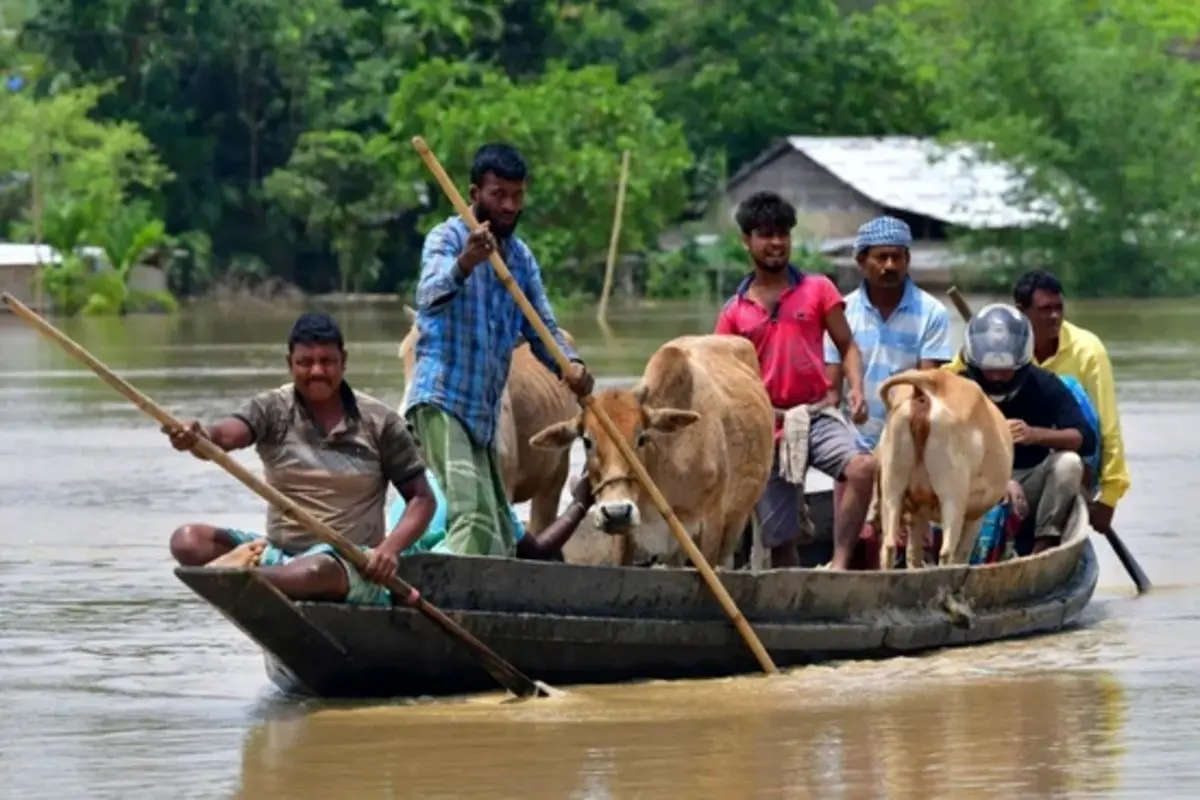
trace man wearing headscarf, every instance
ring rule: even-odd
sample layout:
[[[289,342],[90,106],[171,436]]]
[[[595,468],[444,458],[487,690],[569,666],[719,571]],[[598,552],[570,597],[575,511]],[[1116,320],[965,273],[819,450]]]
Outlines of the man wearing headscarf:
[[[931,295],[918,287],[909,276],[912,235],[908,224],[894,217],[881,215],[858,228],[854,249],[855,257],[863,275],[862,284],[845,297],[845,314],[863,362],[863,390],[868,403],[868,419],[857,427],[859,446],[867,451],[874,450],[882,433],[886,412],[879,394],[879,386],[894,374],[913,368],[930,369],[950,361],[955,354],[949,340],[949,315],[945,307]],[[824,357],[835,386],[842,385],[841,359],[838,349],[826,337]]]
[[[864,391],[868,404],[868,419],[857,426],[857,446],[864,451],[874,451],[884,427],[886,411],[879,394],[879,386],[892,375],[913,368],[933,368],[950,360],[954,354],[949,339],[949,315],[945,307],[931,295],[918,287],[909,275],[912,238],[910,227],[900,219],[884,215],[865,222],[857,231],[853,253],[864,277],[861,285],[846,296],[846,316],[863,361]],[[874,567],[879,548],[874,544],[878,527],[878,506],[873,497],[862,539],[868,542],[864,562]],[[827,339],[825,349],[827,370],[833,386],[842,386],[842,364],[837,350]]]

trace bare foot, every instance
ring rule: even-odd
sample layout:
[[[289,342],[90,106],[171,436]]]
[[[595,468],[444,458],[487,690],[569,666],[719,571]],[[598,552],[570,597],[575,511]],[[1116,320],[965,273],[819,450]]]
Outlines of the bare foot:
[[[836,559],[822,565],[818,569],[837,572],[848,571],[850,570],[849,564],[839,563]]]
[[[250,569],[257,566],[266,545],[266,541],[254,541],[240,545],[231,551],[209,562],[206,567],[245,569]]]

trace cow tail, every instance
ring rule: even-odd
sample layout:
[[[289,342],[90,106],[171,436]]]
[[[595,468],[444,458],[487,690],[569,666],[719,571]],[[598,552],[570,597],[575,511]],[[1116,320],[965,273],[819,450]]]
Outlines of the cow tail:
[[[932,376],[923,371],[910,370],[891,377],[884,381],[879,390],[880,396],[886,408],[891,409],[889,394],[892,388],[899,385],[910,385],[915,389],[914,398],[924,396],[933,392],[937,384]]]
[[[931,392],[936,384],[931,376],[917,371],[910,371],[889,378],[880,386],[880,395],[887,409],[891,410],[889,399],[890,390],[898,385],[909,385],[914,389],[910,400],[910,408],[909,425],[914,444],[915,464],[922,464],[930,430]]]

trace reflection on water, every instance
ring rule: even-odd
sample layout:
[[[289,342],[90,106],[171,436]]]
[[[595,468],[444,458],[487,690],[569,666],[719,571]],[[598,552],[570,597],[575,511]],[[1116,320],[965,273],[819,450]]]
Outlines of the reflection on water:
[[[504,705],[491,695],[460,702],[358,709],[300,706],[275,696],[264,676],[260,652],[215,611],[199,602],[172,576],[164,539],[174,526],[194,520],[254,529],[262,526],[263,502],[214,466],[174,453],[148,419],[15,319],[0,318],[0,797],[544,797],[549,798],[812,797],[816,798],[1186,796],[1200,791],[1200,735],[1192,721],[1200,714],[1200,583],[1191,499],[1200,491],[1196,421],[1200,366],[1200,310],[1192,303],[1069,305],[1071,318],[1103,335],[1113,357],[1134,488],[1117,513],[1117,527],[1157,587],[1139,599],[1104,542],[1097,541],[1102,577],[1084,629],[1064,635],[889,661],[804,669],[779,678],[577,689],[561,700]],[[285,310],[63,321],[66,331],[176,414],[210,419],[235,407],[248,394],[285,381],[282,343],[294,315]],[[565,320],[602,383],[631,383],[654,348],[670,337],[711,329],[715,308],[665,307],[612,317],[613,337],[602,338],[589,317]],[[351,382],[391,404],[403,394],[396,347],[407,326],[396,309],[337,313],[349,339]],[[259,463],[250,451],[235,457],[257,472]]]
[[[1117,786],[1125,698],[1118,680],[1106,672],[1075,672],[973,680],[922,677],[922,661],[905,659],[911,678],[875,668],[832,670],[813,679],[796,674],[779,678],[583,689],[556,700],[505,707],[494,702],[449,706],[347,709],[282,714],[253,728],[246,738],[238,796],[247,800],[272,797],[321,798],[332,792],[357,797],[405,796],[479,798],[520,796],[622,798],[811,796],[922,798],[945,796],[1046,797],[1107,791]]]

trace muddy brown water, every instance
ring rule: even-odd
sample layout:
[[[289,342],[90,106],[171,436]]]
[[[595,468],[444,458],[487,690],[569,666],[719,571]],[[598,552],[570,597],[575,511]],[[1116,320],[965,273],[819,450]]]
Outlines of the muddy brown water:
[[[1119,399],[1134,487],[1117,513],[1118,527],[1157,588],[1137,599],[1118,563],[1100,539],[1101,580],[1083,628],[1068,634],[880,662],[835,664],[764,678],[577,688],[558,700],[513,705],[488,694],[457,702],[325,707],[282,699],[267,683],[256,646],[174,579],[165,543],[171,528],[193,519],[260,529],[265,505],[219,469],[173,452],[152,422],[9,315],[0,320],[0,797],[171,797],[671,798],[1182,797],[1200,791],[1200,624],[1200,550],[1191,513],[1200,492],[1200,437],[1195,426],[1200,385],[1200,312],[1188,302],[1070,304],[1070,317],[1105,337],[1119,378]],[[175,413],[212,419],[253,391],[285,382],[281,346],[293,313],[255,310],[61,323],[74,337]],[[603,383],[630,381],[655,347],[670,336],[709,329],[715,309],[666,307],[613,317],[614,339],[604,339],[589,318],[565,319]],[[337,312],[351,343],[350,381],[394,403],[402,396],[396,346],[406,327],[398,308]],[[257,470],[253,452],[238,457]]]

